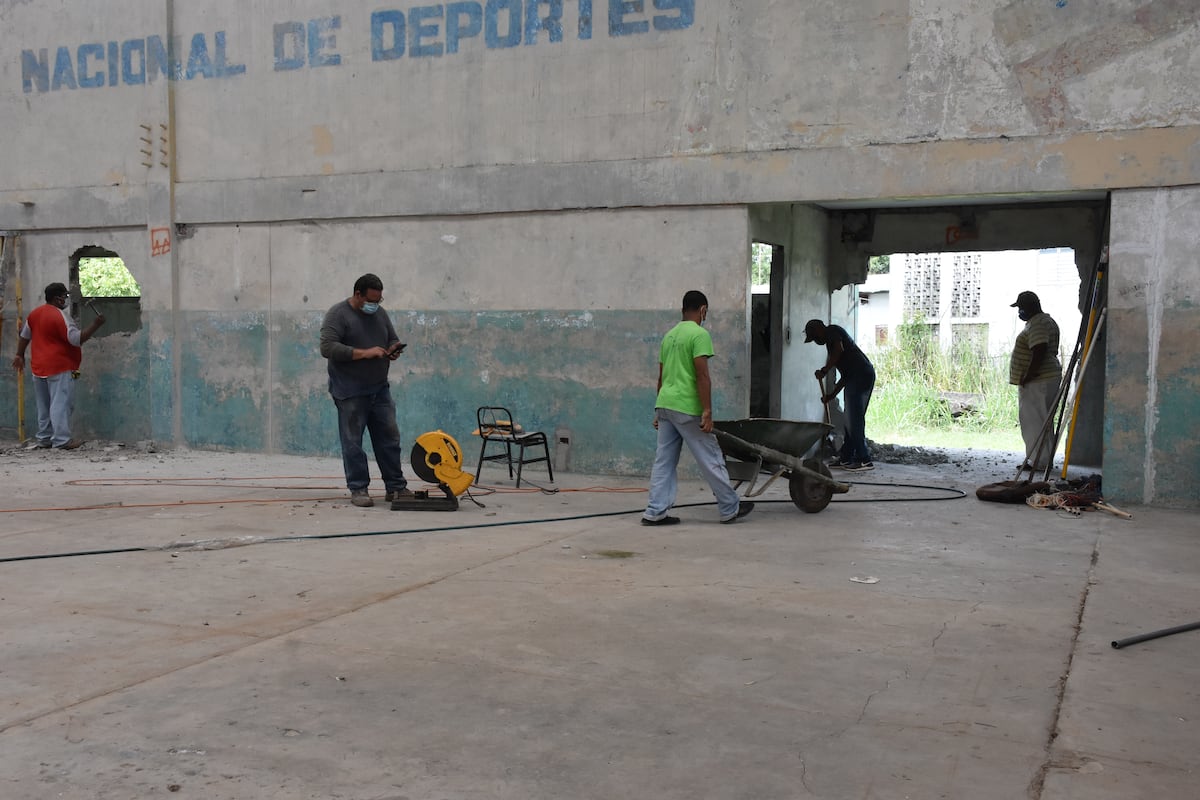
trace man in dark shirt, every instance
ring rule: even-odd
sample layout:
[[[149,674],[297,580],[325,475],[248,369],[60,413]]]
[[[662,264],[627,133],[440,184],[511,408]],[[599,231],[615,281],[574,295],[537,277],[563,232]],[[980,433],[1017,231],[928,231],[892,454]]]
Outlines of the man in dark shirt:
[[[327,361],[330,391],[338,411],[339,434],[345,475],[353,506],[370,507],[375,504],[368,491],[370,479],[368,462],[362,443],[364,428],[368,431],[385,487],[387,501],[413,496],[402,471],[403,458],[393,399],[388,382],[390,362],[396,360],[406,346],[399,341],[387,312],[379,313],[383,287],[380,277],[366,273],[355,282],[352,296],[329,309],[323,320],[320,338],[320,353]]]
[[[838,379],[832,391],[822,396],[822,402],[828,404],[844,389],[845,417],[845,439],[838,458],[829,465],[855,472],[874,469],[865,434],[865,417],[875,382],[875,371],[872,364],[842,327],[835,325],[826,325],[818,319],[812,319],[805,326],[805,342],[815,342],[826,347],[828,355],[825,366],[815,371],[816,376],[825,387],[824,379],[831,370],[837,369]]]

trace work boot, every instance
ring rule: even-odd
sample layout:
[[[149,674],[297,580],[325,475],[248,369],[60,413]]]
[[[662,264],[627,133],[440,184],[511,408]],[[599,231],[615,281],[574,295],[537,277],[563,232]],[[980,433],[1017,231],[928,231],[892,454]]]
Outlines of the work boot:
[[[416,495],[410,490],[406,488],[400,490],[388,491],[385,495],[385,502],[391,502],[397,500],[403,500],[414,499]]]
[[[720,520],[721,524],[731,524],[736,522],[750,513],[754,509],[755,503],[751,502],[742,501],[735,516]]]
[[[54,448],[54,449],[67,450],[72,450],[77,449],[83,445],[85,441],[72,438],[67,442]]]
[[[356,490],[351,492],[351,502],[353,506],[366,508],[374,506],[374,502],[367,490]]]

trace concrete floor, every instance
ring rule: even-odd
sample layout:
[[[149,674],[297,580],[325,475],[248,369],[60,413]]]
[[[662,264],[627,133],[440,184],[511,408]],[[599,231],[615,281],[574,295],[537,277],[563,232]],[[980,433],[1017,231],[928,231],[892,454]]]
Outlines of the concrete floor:
[[[644,481],[561,474],[559,488],[624,487],[635,492],[498,493],[450,515],[349,507],[336,460],[193,452],[145,453],[95,446],[71,453],[23,451],[11,445],[0,457],[6,499],[0,518],[0,559],[126,548],[135,552],[0,562],[0,798],[350,798],[357,800],[588,798],[973,798],[1112,799],[1197,797],[1199,630],[1116,650],[1111,640],[1200,619],[1200,537],[1193,512],[1131,507],[1132,521],[1093,511],[1080,516],[965,500],[880,502],[943,493],[859,485],[818,515],[801,514],[778,489],[738,526],[717,526],[714,506],[681,507],[682,526],[648,529],[637,524]],[[1011,476],[1009,464],[983,462],[922,467],[883,465],[862,480],[974,487]],[[684,482],[679,503],[707,503],[712,497],[696,482]],[[261,539],[359,533],[382,534],[268,543]],[[511,488],[498,467],[489,466],[483,482]]]

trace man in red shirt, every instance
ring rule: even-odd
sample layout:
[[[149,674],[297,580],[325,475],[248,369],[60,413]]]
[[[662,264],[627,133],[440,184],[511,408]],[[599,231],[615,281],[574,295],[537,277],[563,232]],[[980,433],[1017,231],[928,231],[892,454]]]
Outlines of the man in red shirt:
[[[77,374],[81,361],[81,346],[105,323],[105,317],[99,313],[89,327],[81,331],[74,319],[66,310],[69,293],[65,284],[54,282],[45,287],[45,304],[33,310],[27,317],[19,336],[17,350],[12,362],[13,369],[24,369],[26,348],[32,343],[31,370],[33,374],[38,413],[37,447],[68,450],[78,448],[83,442],[71,437],[70,422]]]

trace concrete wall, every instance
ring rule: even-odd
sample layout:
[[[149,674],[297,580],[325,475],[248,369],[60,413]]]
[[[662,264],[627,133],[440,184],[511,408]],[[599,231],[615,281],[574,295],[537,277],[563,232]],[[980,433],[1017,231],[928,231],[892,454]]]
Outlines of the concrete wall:
[[[481,32],[451,42],[444,7],[321,0],[286,7],[158,0],[111,0],[90,15],[71,15],[69,0],[4,1],[0,52],[0,109],[14,125],[10,145],[0,155],[0,229],[139,219],[163,170],[173,169],[177,223],[537,210],[630,205],[784,202],[1054,191],[1190,183],[1200,180],[1196,67],[1200,30],[1192,4],[1166,0],[1058,4],[985,0],[913,4],[905,0],[697,3],[692,0],[573,0],[536,4],[542,20],[561,10],[557,22],[529,26],[515,0],[470,3]],[[161,74],[156,54],[174,39],[177,51],[160,59],[173,81]],[[408,34],[400,54],[394,33],[401,15]],[[510,9],[518,9],[519,37],[509,37]],[[150,127],[150,157],[142,156],[142,124]]]
[[[1105,426],[1105,492],[1136,502],[1195,506],[1200,478],[1200,366],[1196,353],[1200,334],[1200,187],[1114,192],[1112,214],[1111,282],[1109,291],[1107,416]]]
[[[209,447],[312,453],[337,452],[335,416],[326,388],[325,362],[316,350],[321,320],[328,307],[349,295],[356,276],[372,270],[385,281],[384,303],[408,351],[391,369],[405,439],[438,427],[452,433],[472,456],[476,406],[509,404],[528,429],[571,429],[573,469],[632,474],[649,469],[657,358],[660,336],[678,321],[683,291],[700,287],[711,299],[710,325],[719,357],[712,362],[718,415],[743,416],[748,405],[746,211],[736,207],[497,216],[196,227],[178,249],[179,310],[163,312],[164,278],[130,241],[141,232],[116,236],[77,232],[27,234],[20,239],[27,287],[65,279],[69,262],[54,257],[92,243],[121,254],[143,290],[143,329],[135,334],[99,336],[85,346],[85,368],[76,422],[88,434],[128,440],[151,438]],[[15,427],[13,406],[0,409],[3,427]],[[35,419],[31,392],[25,418]],[[653,260],[642,243],[653,241]],[[26,311],[35,299],[26,291]]]
[[[829,291],[856,279],[863,248],[838,234],[848,208],[999,199],[1026,202],[1119,190],[1200,184],[1200,29],[1194,4],[1175,0],[1109,0],[1095,3],[724,0],[545,0],[532,4],[503,0],[437,5],[328,0],[284,4],[233,4],[204,0],[106,0],[81,13],[70,0],[0,0],[0,108],[7,136],[0,152],[0,231],[21,232],[25,294],[54,278],[77,247],[94,243],[118,252],[143,286],[144,327],[128,336],[103,337],[86,354],[97,383],[80,400],[80,422],[91,435],[142,435],[183,444],[306,451],[334,446],[312,346],[320,313],[367,269],[383,275],[397,323],[416,333],[403,374],[405,430],[462,420],[477,403],[506,396],[531,409],[534,424],[575,429],[574,468],[640,471],[650,448],[638,427],[652,390],[653,349],[686,288],[703,288],[713,301],[722,409],[741,414],[746,404],[748,206],[793,208],[786,305],[792,340],[782,355],[782,415],[815,418],[806,384],[820,354],[795,336],[808,316],[829,316]],[[1195,504],[1196,491],[1160,493],[1161,498]],[[1173,313],[1163,318],[1164,337],[1182,336]],[[2,403],[0,427],[13,427],[12,402]],[[1167,449],[1195,443],[1161,431]],[[1122,417],[1111,439],[1142,425]],[[1146,381],[1141,371],[1115,375],[1117,381]],[[1182,259],[1167,236],[1163,259]]]

